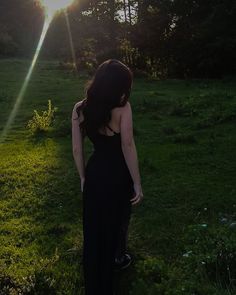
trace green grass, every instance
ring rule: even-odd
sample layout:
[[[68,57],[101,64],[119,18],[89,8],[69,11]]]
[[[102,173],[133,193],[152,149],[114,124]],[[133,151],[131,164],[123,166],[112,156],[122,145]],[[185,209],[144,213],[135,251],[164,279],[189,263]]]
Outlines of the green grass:
[[[234,225],[228,226],[236,221],[236,189],[235,180],[236,164],[235,157],[236,135],[235,129],[236,117],[236,87],[234,81],[226,80],[217,81],[209,80],[180,81],[176,80],[158,81],[143,79],[135,79],[131,100],[133,111],[135,140],[138,152],[144,195],[144,201],[134,208],[129,233],[129,250],[135,257],[135,263],[122,274],[116,276],[117,294],[126,295],[156,294],[165,295],[193,294],[206,295],[212,294],[217,295],[235,294],[236,264],[236,231]],[[0,145],[1,158],[0,189],[0,294],[83,294],[83,282],[81,262],[82,248],[82,200],[79,177],[73,161],[71,142],[71,113],[74,103],[83,98],[84,84],[88,79],[84,76],[76,76],[59,68],[58,62],[40,62],[36,68],[14,123],[4,143]],[[0,128],[2,129],[11,111],[30,62],[15,60],[1,60],[0,65]],[[32,137],[26,127],[28,120],[32,118],[34,109],[41,111],[47,109],[48,98],[57,109],[53,128],[40,136]],[[86,160],[92,151],[92,145],[86,139]]]

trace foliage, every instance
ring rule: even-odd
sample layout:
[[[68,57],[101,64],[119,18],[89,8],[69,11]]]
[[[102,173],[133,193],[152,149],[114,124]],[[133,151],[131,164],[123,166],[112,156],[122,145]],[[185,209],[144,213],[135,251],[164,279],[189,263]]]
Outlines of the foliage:
[[[42,112],[41,116],[36,109],[35,111],[34,109],[34,114],[33,118],[29,120],[27,124],[27,128],[29,129],[32,134],[36,134],[42,132],[48,131],[53,122],[54,117],[54,113],[58,109],[54,107],[53,109],[52,105],[51,100],[48,100],[48,110]]]
[[[235,56],[236,42],[234,30],[236,13],[236,6],[234,0],[220,1],[207,1],[197,0],[189,2],[185,0],[167,0],[163,1],[145,0],[118,0],[100,1],[83,0],[75,2],[73,6],[68,10],[68,14],[76,59],[77,68],[93,73],[98,64],[108,58],[118,58],[130,65],[134,71],[147,73],[151,76],[165,78],[187,78],[191,77],[204,78],[218,78],[235,75]],[[38,41],[44,19],[42,10],[39,5],[35,5],[35,1],[23,0],[19,1],[13,0],[1,0],[0,7],[0,56],[5,56],[31,57]],[[64,60],[66,69],[71,60],[71,49],[68,43],[68,32],[66,25],[64,13],[58,13],[51,24],[51,28],[48,33],[48,37],[43,49],[42,56],[46,58],[57,58]]]

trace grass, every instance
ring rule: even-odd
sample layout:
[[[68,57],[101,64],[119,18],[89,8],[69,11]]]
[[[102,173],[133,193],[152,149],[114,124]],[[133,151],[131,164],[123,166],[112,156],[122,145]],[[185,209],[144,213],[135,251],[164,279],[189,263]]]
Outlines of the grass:
[[[127,295],[153,294],[177,295],[181,294],[218,295],[235,294],[236,264],[236,233],[234,223],[236,219],[235,153],[236,137],[235,129],[236,115],[236,87],[234,81],[226,80],[201,80],[185,81],[173,80],[159,81],[144,79],[136,79],[130,101],[133,109],[134,128],[135,140],[138,152],[144,195],[144,201],[134,208],[129,233],[129,250],[135,258],[134,264],[122,274],[116,276],[116,286],[118,294]],[[14,123],[4,143],[0,145],[1,158],[0,189],[0,294],[64,294],[71,295],[83,294],[83,280],[81,264],[82,246],[82,202],[79,177],[72,157],[70,119],[74,103],[83,98],[84,84],[88,79],[84,75],[76,76],[60,68],[58,62],[40,62],[36,68]],[[29,62],[18,60],[0,60],[0,129],[4,126],[24,78]],[[32,118],[34,109],[41,111],[46,110],[49,98],[57,109],[53,128],[38,136],[31,136],[26,127],[28,121]],[[86,160],[92,151],[92,145],[86,139]]]

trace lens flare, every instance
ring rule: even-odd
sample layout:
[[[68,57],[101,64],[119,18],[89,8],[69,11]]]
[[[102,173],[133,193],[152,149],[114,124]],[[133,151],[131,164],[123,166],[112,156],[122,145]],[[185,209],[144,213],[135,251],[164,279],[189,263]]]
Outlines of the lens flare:
[[[35,52],[35,54],[31,63],[30,67],[26,76],[23,83],[12,110],[10,114],[2,132],[0,136],[0,142],[1,144],[4,140],[15,118],[26,91],[27,88],[32,74],[37,60],[42,46],[47,32],[50,24],[49,20],[45,20],[43,28],[39,42]]]
[[[77,64],[76,61],[76,57],[74,44],[71,30],[69,18],[67,11],[65,11],[65,16],[67,27],[69,37],[69,41],[71,50],[71,53],[73,61],[73,66],[76,72],[78,72]]]
[[[74,1],[75,0],[42,0],[40,1],[43,7],[45,7],[46,13],[49,18],[52,18],[56,12],[64,9],[71,5]]]

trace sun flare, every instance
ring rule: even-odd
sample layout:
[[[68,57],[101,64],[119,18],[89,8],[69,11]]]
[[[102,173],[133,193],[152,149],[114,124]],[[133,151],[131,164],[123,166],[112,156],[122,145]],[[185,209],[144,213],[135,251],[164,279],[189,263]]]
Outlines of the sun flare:
[[[42,5],[45,9],[49,17],[53,17],[53,16],[56,12],[64,9],[71,5],[74,1],[75,0],[40,0],[40,1]]]

